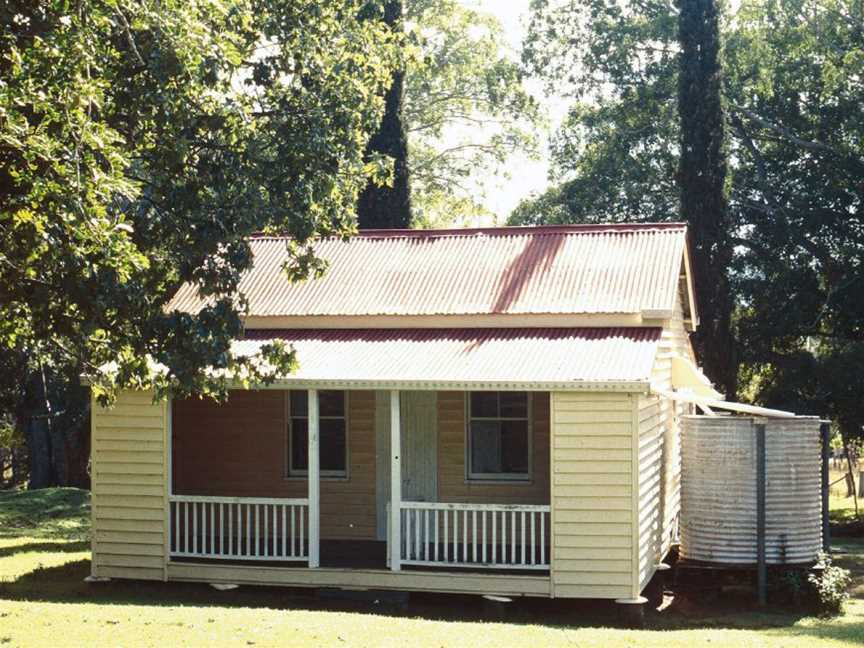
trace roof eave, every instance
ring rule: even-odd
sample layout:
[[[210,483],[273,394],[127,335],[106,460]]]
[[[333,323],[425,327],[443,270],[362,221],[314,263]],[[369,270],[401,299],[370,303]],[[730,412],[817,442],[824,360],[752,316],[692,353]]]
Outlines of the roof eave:
[[[641,328],[662,326],[663,322],[671,317],[671,311],[656,311],[660,318],[647,317],[642,313],[477,313],[451,314],[386,314],[364,315],[252,315],[243,318],[245,330],[304,329],[391,329],[414,328],[458,328],[462,329],[483,328]]]
[[[250,386],[249,389],[274,389],[279,390],[288,388],[309,389],[321,388],[332,389],[352,389],[449,391],[577,391],[642,393],[650,390],[650,379],[631,381],[549,381],[493,380],[389,380],[385,379],[375,380],[341,379],[333,380],[324,379],[286,378],[277,380],[270,384]]]
[[[694,331],[698,328],[700,321],[697,305],[695,291],[695,284],[692,267],[690,235],[689,228],[685,237],[684,252],[684,264],[690,314],[690,320],[692,328]]]

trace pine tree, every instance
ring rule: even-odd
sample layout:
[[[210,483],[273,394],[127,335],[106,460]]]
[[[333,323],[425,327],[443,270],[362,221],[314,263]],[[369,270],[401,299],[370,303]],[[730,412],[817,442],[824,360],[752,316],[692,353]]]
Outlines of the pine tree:
[[[385,111],[379,130],[370,139],[367,149],[367,156],[374,152],[389,156],[394,159],[393,186],[379,185],[370,180],[360,195],[357,208],[359,229],[384,228],[409,228],[411,223],[411,217],[407,141],[403,118],[403,104],[405,67],[393,71],[391,84],[385,95]],[[402,29],[402,0],[390,0],[385,4],[384,21],[392,29]]]
[[[730,398],[735,396],[737,379],[737,355],[731,329],[732,300],[727,273],[732,260],[731,228],[726,187],[727,163],[725,113],[721,94],[722,76],[720,61],[721,44],[718,0],[679,0],[679,56],[678,105],[681,133],[678,179],[680,194],[680,215],[690,226],[697,299],[701,323],[693,338],[697,354],[709,378]]]

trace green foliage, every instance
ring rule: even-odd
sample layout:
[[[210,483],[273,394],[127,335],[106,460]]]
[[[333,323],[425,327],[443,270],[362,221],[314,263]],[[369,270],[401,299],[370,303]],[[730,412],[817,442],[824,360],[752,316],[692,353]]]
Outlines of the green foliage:
[[[522,85],[523,75],[516,61],[511,60],[505,47],[502,27],[496,18],[457,0],[405,0],[405,21],[412,53],[407,65],[404,112],[409,148],[413,216],[415,224],[422,227],[447,226],[460,218],[469,219],[486,213],[480,201],[481,179],[488,174],[508,175],[507,161],[515,153],[536,153],[536,127],[541,121],[539,106]]]
[[[681,13],[668,3],[651,0],[637,3],[607,2],[602,0],[559,2],[536,1],[532,5],[533,12],[523,56],[528,67],[555,88],[567,90],[575,102],[553,142],[554,176],[561,184],[536,199],[523,202],[510,217],[511,224],[584,222],[685,220],[690,223],[702,327],[695,342],[708,375],[729,395],[734,395],[736,372],[734,348],[729,333],[732,307],[725,273],[731,261],[730,222],[726,206],[725,134],[721,95],[719,18],[714,0],[696,0],[683,3]]]
[[[742,6],[738,19],[739,27],[728,40],[728,67],[732,72],[729,92],[738,163],[733,170],[733,201],[738,220],[748,228],[736,241],[740,250],[732,280],[743,304],[737,317],[745,363],[762,369],[757,399],[777,405],[806,405],[805,411],[833,416],[846,438],[861,436],[864,414],[860,400],[860,364],[864,356],[864,304],[860,298],[864,277],[864,189],[861,183],[864,134],[864,16],[861,4],[846,0],[755,0]]]
[[[813,587],[814,591],[816,606],[818,613],[825,616],[833,616],[842,614],[844,604],[849,598],[848,588],[851,582],[850,571],[832,564],[829,554],[821,554],[820,561],[821,571],[808,575],[808,584]]]
[[[384,183],[374,177],[370,179],[360,195],[357,208],[358,227],[362,229],[379,228],[408,228],[411,224],[411,206],[408,161],[408,145],[404,125],[403,102],[406,55],[401,65],[393,72],[391,82],[385,93],[385,111],[379,128],[369,141],[367,152],[368,157],[385,157],[391,161],[390,168],[392,172]],[[386,0],[383,20],[389,29],[401,34],[403,30],[402,17],[402,0]]]
[[[549,90],[573,98],[571,110],[552,142],[553,179],[560,184],[536,199],[522,202],[509,219],[512,224],[676,220],[679,195],[675,179],[678,165],[679,133],[677,110],[677,19],[669,3],[651,0],[637,3],[607,2],[601,0],[557,2],[534,0],[522,59],[529,70],[546,81]]]
[[[727,275],[736,304],[733,322],[740,362],[740,394],[757,403],[836,418],[846,437],[860,435],[864,422],[860,402],[864,300],[859,299],[864,281],[864,187],[860,180],[864,171],[864,7],[854,0],[744,0],[734,17],[720,22],[725,47],[721,50],[729,141],[729,230],[735,250]],[[674,179],[678,155],[676,8],[668,2],[551,2],[535,0],[525,56],[527,65],[573,95],[575,105],[556,140],[555,175],[560,184],[536,200],[523,203],[510,218],[513,223],[570,222],[617,220],[665,220],[675,217],[678,205]]]
[[[15,421],[11,414],[0,415],[0,448],[9,450],[22,447],[24,444],[24,440],[20,430],[15,424]]]
[[[242,332],[243,298],[234,298],[239,279],[251,261],[247,237],[260,229],[294,236],[289,269],[296,277],[320,270],[307,243],[316,236],[351,232],[355,202],[370,169],[363,155],[369,135],[377,126],[399,39],[378,20],[365,19],[360,12],[381,12],[379,4],[359,0],[316,1],[234,0],[41,1],[18,0],[0,8],[0,251],[0,354],[50,355],[92,374],[96,395],[108,400],[119,385],[224,395],[230,379],[263,383],[294,366],[291,350],[274,345],[251,359],[232,354],[229,342]],[[163,310],[179,283],[193,281],[210,302],[198,315]],[[21,376],[4,376],[11,384]]]
[[[682,221],[688,222],[692,248],[693,272],[699,279],[695,288],[701,323],[691,340],[708,376],[730,398],[736,397],[737,353],[730,329],[733,306],[727,273],[733,257],[732,226],[728,211],[726,179],[727,170],[726,129],[721,83],[721,41],[717,0],[679,0],[678,37],[680,45],[678,83],[678,111],[680,134],[680,147],[677,179],[680,192],[679,213]]]
[[[849,598],[849,588],[852,581],[850,571],[833,564],[829,554],[822,553],[815,569],[807,571],[800,569],[788,569],[769,576],[769,600],[776,606],[806,611],[807,613],[823,617],[832,617],[842,614],[844,605]]]

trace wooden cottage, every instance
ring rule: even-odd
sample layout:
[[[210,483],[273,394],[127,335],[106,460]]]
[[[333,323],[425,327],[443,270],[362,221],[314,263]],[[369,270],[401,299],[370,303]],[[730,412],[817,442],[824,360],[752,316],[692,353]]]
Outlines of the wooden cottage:
[[[284,239],[260,237],[253,239],[254,267],[240,283],[250,305],[240,352],[278,338],[296,347],[300,369],[268,388],[233,391],[224,405],[201,399],[154,402],[150,393],[124,392],[112,409],[93,408],[93,577],[605,599],[636,603],[675,540],[679,510],[679,407],[668,398],[673,388],[711,392],[695,365],[688,334],[698,325],[685,225],[654,224],[413,231],[367,231],[348,240],[321,240],[316,252],[330,263],[324,278],[290,284],[280,270],[287,253]],[[193,286],[183,286],[169,307],[194,313],[202,304]]]

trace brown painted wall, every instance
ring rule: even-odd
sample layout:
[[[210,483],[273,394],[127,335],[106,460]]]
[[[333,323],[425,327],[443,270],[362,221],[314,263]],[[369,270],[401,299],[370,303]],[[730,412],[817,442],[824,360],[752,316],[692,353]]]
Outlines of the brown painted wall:
[[[286,451],[285,390],[232,391],[228,402],[220,405],[208,400],[191,399],[173,402],[173,489],[176,494],[275,497],[304,497],[307,492],[306,478],[286,478]],[[533,393],[533,473],[531,483],[467,483],[465,476],[465,396],[463,392],[440,392],[438,400],[438,425],[439,497],[440,501],[537,504],[549,503],[549,394]],[[349,475],[347,479],[321,478],[321,532],[324,539],[374,539],[376,530],[375,463],[375,393],[371,391],[350,391],[348,401]]]
[[[467,482],[466,477],[466,425],[465,392],[438,392],[438,429],[439,499],[444,502],[535,504],[548,504],[550,496],[549,481],[549,393],[532,393],[533,462],[531,482]]]
[[[287,392],[275,390],[232,391],[228,402],[220,405],[208,400],[191,399],[173,402],[173,490],[177,494],[278,497],[306,497],[307,485],[305,478],[286,478],[286,439],[285,400]],[[338,539],[375,539],[375,522],[374,391],[350,391],[348,403],[349,478],[345,479],[321,478],[321,538]]]

